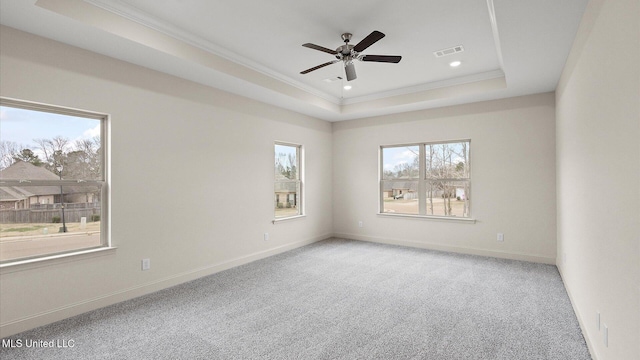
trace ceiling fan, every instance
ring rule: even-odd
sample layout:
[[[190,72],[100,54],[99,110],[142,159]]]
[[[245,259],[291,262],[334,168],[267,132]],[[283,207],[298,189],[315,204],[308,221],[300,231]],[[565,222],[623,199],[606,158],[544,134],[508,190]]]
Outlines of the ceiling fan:
[[[334,55],[338,59],[324,63],[301,72],[300,74],[305,74],[335,63],[342,61],[344,62],[346,76],[348,81],[353,80],[357,78],[353,61],[356,60],[374,62],[399,63],[402,57],[393,55],[364,55],[360,53],[384,37],[386,35],[376,30],[371,33],[357,44],[353,45],[349,44],[352,34],[348,33],[342,34],[342,40],[346,43],[334,50],[310,43],[306,43],[301,46],[321,51]]]

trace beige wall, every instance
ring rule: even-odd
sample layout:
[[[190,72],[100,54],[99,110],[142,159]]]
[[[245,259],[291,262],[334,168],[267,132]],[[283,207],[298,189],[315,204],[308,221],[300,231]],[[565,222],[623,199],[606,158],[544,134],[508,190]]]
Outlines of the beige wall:
[[[558,265],[594,358],[601,360],[625,360],[640,359],[640,129],[640,2],[636,0],[620,0],[610,1],[592,0],[587,8],[557,90],[557,177],[558,199]],[[604,345],[602,327],[599,331],[596,324],[596,312],[600,312],[602,323],[608,326],[609,346]]]
[[[4,27],[0,31],[0,95],[111,114],[112,162],[111,234],[117,250],[100,255],[0,271],[0,337],[273,254],[335,234],[350,238],[550,263],[557,261],[592,353],[599,359],[640,359],[640,206],[640,98],[638,0],[591,0],[556,94],[544,94],[330,124]],[[472,142],[472,214],[476,223],[383,217],[378,215],[378,146],[391,144],[471,138]],[[272,146],[275,140],[304,144],[306,152],[306,218],[273,224]],[[595,328],[595,311],[609,328],[609,347],[603,346],[602,331]],[[152,270],[140,272],[140,259],[151,258]],[[505,233],[505,242],[496,242],[497,232]],[[149,209],[142,217],[133,205]],[[227,188],[243,188],[239,193],[218,190]],[[271,233],[269,242],[262,241],[264,231]]]
[[[554,263],[556,255],[555,126],[554,94],[543,94],[358,120],[334,124],[333,173],[334,195],[333,199],[334,233],[339,236],[357,239],[549,263]],[[402,144],[471,138],[471,184],[472,216],[477,223],[406,218],[392,218],[378,215],[378,150],[380,145]],[[496,242],[498,232],[504,233],[505,242]],[[362,229],[357,225],[360,220],[364,223]]]
[[[117,250],[99,256],[24,267],[4,269],[0,272],[0,319],[2,336],[161,288],[330,236],[332,231],[331,204],[331,161],[332,135],[330,123],[300,115],[52,41],[4,27],[0,31],[0,95],[15,98],[107,113],[111,115],[111,238]],[[306,217],[273,224],[273,146],[275,140],[303,144],[306,151]],[[151,270],[141,272],[141,258],[151,258]],[[270,232],[270,241],[263,241],[263,232]]]

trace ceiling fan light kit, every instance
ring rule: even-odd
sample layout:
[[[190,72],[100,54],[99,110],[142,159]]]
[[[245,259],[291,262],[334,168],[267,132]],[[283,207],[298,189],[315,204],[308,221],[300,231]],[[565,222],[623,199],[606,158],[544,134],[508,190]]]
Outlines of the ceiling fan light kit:
[[[303,71],[299,74],[306,74],[332,64],[343,60],[347,81],[351,81],[357,78],[355,69],[354,60],[369,62],[399,63],[402,56],[384,55],[364,55],[360,53],[384,37],[386,35],[379,31],[375,30],[354,46],[349,43],[352,37],[352,33],[342,33],[342,40],[346,43],[338,47],[335,51],[321,46],[310,43],[305,43],[302,46],[328,53],[333,55],[338,59],[321,64]]]
[[[353,80],[357,78],[355,70],[355,65],[354,67],[353,61],[348,61],[346,62],[345,63],[345,70],[347,81],[349,81]]]

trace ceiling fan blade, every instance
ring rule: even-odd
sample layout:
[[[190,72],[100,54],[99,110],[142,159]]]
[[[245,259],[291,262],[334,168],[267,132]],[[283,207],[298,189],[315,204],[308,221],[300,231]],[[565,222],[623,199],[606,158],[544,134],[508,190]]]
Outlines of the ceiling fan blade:
[[[329,49],[328,48],[317,45],[310,43],[306,43],[301,46],[305,47],[321,51],[334,55],[338,54],[337,53],[337,51]]]
[[[322,64],[308,69],[301,72],[299,73],[302,74],[306,74],[308,73],[324,67],[335,63],[339,61],[340,60],[332,60],[334,61],[327,62]]]
[[[378,62],[394,63],[398,63],[400,62],[402,58],[401,56],[383,55],[366,55],[361,58],[361,61]]]
[[[376,30],[370,34],[354,46],[353,50],[357,52],[361,52],[381,39],[386,35]]]

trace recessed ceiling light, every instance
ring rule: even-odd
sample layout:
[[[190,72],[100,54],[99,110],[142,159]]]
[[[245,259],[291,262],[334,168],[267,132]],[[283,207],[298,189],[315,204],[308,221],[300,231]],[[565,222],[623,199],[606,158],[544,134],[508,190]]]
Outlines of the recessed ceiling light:
[[[344,90],[349,90],[353,87],[350,85],[346,85],[342,88],[344,88]]]
[[[457,67],[461,65],[461,61],[454,61],[449,64],[452,67]]]

